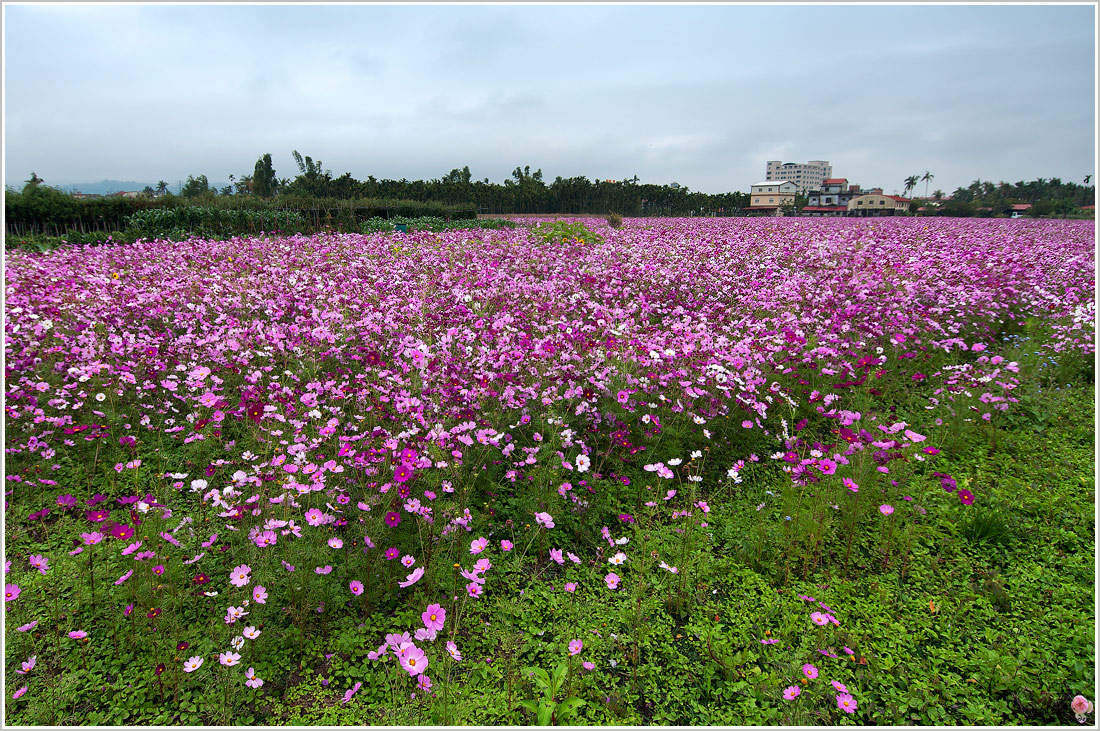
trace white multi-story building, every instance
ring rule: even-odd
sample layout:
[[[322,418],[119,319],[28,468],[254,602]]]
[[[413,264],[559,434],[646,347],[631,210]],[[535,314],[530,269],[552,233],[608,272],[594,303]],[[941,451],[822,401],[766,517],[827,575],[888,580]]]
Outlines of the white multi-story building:
[[[820,190],[825,180],[832,177],[832,166],[826,161],[817,160],[808,162],[804,164],[768,160],[765,181],[789,181],[798,186],[798,193],[806,193],[811,190]]]
[[[763,181],[751,185],[751,205],[745,209],[755,215],[783,216],[783,207],[788,206],[793,207],[797,187],[794,183],[787,181]]]

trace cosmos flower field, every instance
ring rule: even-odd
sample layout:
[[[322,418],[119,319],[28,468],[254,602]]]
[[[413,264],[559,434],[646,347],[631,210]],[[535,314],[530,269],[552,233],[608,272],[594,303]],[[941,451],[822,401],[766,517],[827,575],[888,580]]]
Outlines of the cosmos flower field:
[[[868,662],[841,604],[799,589],[826,575],[859,579],[908,569],[927,523],[981,509],[988,496],[943,467],[963,432],[995,435],[1015,409],[1022,380],[1040,364],[1094,359],[1095,231],[1092,221],[637,219],[617,229],[592,220],[497,231],[164,241],[7,254],[5,290],[5,704],[8,721],[28,719],[64,694],[85,697],[80,723],[231,723],[246,711],[257,720],[311,670],[294,648],[317,648],[315,674],[336,709],[416,708],[408,722],[462,723],[463,687],[508,696],[510,713],[495,722],[613,722],[594,714],[609,686],[636,680],[644,601],[652,600],[674,633],[694,620],[707,558],[724,515],[738,513],[760,532],[744,535],[771,567],[757,570],[762,587],[786,587],[804,645],[754,615],[727,622],[733,646],[784,654],[777,666],[710,653],[734,681],[756,662],[756,702],[786,712],[813,697],[825,714],[806,723],[871,722],[874,686],[831,670]],[[554,609],[576,634],[538,637],[524,655],[494,632]],[[585,610],[608,601],[631,617],[630,639],[609,639],[606,620]],[[494,682],[484,670],[506,656],[516,669]]]

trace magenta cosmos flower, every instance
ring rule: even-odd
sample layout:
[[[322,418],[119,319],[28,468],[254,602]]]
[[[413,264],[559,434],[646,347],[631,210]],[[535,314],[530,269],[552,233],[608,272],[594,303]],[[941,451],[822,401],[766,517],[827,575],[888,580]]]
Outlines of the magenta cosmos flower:
[[[440,605],[436,603],[427,606],[426,610],[422,614],[422,620],[426,628],[438,631],[443,629],[446,617],[446,610]]]
[[[9,602],[18,598],[21,593],[21,589],[18,585],[12,584],[6,584],[5,589],[5,600]]]
[[[364,590],[364,586],[361,582],[357,580],[352,580],[349,585],[350,590],[356,597],[362,594]]]
[[[385,518],[385,522],[387,526],[391,527],[395,527],[401,523],[401,516],[396,512],[391,511],[386,514]]]
[[[807,663],[802,666],[802,671],[808,679],[812,680],[818,678],[818,670],[813,664]]]
[[[81,630],[77,630],[75,631],[70,631],[68,634],[69,637],[73,639],[82,639],[88,637],[88,632]]]
[[[481,537],[471,542],[470,551],[471,554],[478,554],[485,550],[488,545],[488,538]]]
[[[800,688],[796,686],[790,686],[785,689],[783,695],[784,699],[791,700],[799,696],[801,692]]]
[[[838,708],[843,711],[850,714],[854,713],[858,707],[858,702],[849,694],[843,693],[837,695],[836,698]]]
[[[882,504],[879,509],[882,514],[886,516],[890,515],[894,512],[894,508],[888,504]]]

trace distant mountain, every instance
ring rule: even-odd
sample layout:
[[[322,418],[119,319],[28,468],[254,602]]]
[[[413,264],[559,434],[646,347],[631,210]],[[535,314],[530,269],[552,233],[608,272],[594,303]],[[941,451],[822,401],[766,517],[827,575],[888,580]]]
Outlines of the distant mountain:
[[[145,182],[105,180],[93,183],[77,183],[55,186],[66,192],[78,192],[88,194],[97,194],[104,195],[112,193],[127,191],[142,191],[146,186],[155,187],[157,182],[149,183]],[[44,183],[49,186],[49,180]]]
[[[142,191],[146,186],[156,188],[157,181],[145,182],[110,180],[102,180],[97,182],[64,184],[55,186],[66,192],[78,192],[86,194],[95,194],[104,195],[126,191]],[[169,181],[169,192],[178,194],[181,181]],[[219,190],[230,183],[211,181],[210,185]],[[46,181],[45,185],[50,185],[50,181]]]

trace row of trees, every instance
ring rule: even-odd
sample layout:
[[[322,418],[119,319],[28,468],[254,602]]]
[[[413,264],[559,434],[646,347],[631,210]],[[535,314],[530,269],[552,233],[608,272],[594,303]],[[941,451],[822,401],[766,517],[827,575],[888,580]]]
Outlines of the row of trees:
[[[292,179],[277,177],[269,153],[259,158],[251,175],[230,176],[233,185],[217,190],[210,186],[206,176],[188,177],[179,194],[185,198],[207,198],[219,195],[255,196],[265,198],[284,196],[304,196],[342,200],[365,199],[398,199],[416,201],[437,201],[454,204],[471,203],[484,213],[586,213],[605,214],[612,211],[628,215],[735,215],[749,204],[749,195],[744,193],[707,194],[692,191],[676,183],[666,185],[640,184],[637,176],[622,180],[591,179],[581,176],[566,178],[559,176],[547,184],[540,169],[532,172],[530,166],[516,167],[509,178],[502,183],[473,179],[469,166],[454,169],[439,178],[430,180],[379,180],[372,176],[360,182],[348,173],[336,178],[322,163],[296,151],[292,152],[299,174]]]
[[[965,187],[959,187],[938,207],[941,215],[960,216],[989,215],[1009,215],[1014,204],[1030,204],[1031,208],[1025,213],[1032,216],[1068,215],[1078,212],[1082,207],[1095,203],[1095,185],[1089,185],[1092,175],[1085,177],[1084,184],[1065,182],[1058,178],[1041,178],[1031,181],[1019,181],[1015,184],[977,180]]]

